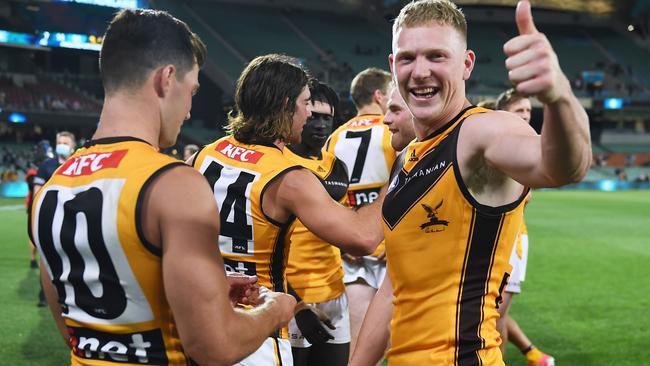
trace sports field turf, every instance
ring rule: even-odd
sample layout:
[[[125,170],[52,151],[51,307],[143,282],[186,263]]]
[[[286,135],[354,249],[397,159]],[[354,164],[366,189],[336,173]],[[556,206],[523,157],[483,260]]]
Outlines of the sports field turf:
[[[650,191],[634,191],[610,193],[578,191],[536,191],[526,213],[531,246],[527,276],[522,295],[516,297],[510,312],[536,345],[555,356],[558,366],[637,366],[650,365],[650,233]],[[26,217],[24,209],[4,210],[0,207],[0,244],[2,251],[0,258],[0,302],[2,313],[0,320],[0,365],[65,365],[68,355],[47,309],[37,307],[37,272],[29,269],[25,227]],[[506,355],[507,364],[525,366],[524,359],[510,346]],[[0,200],[0,205],[20,205],[22,200]]]

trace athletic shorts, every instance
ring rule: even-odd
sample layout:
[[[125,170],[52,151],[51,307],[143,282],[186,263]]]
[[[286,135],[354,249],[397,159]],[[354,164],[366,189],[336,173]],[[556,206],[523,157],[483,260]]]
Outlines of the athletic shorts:
[[[343,260],[343,266],[345,274],[343,280],[346,285],[361,281],[364,282],[371,287],[378,289],[383,281],[386,273],[386,260],[379,260],[375,257],[369,256],[364,256],[361,264],[351,264]]]
[[[350,326],[348,304],[347,296],[344,292],[342,295],[334,299],[320,303],[311,304],[327,315],[333,325],[337,328],[333,330],[324,325],[324,327],[334,338],[326,342],[332,344],[341,344],[350,343],[351,338],[350,333]],[[312,346],[303,336],[296,324],[295,317],[289,323],[289,336],[292,347],[303,348],[308,348]]]
[[[293,361],[290,342],[286,339],[281,339],[269,337],[264,342],[255,352],[233,366],[293,366]]]
[[[520,237],[522,249],[522,258],[519,257],[516,252],[516,244],[513,248],[510,259],[510,263],[513,269],[505,289],[506,292],[519,294],[521,291],[521,283],[525,280],[526,268],[528,253],[528,234],[521,234]]]

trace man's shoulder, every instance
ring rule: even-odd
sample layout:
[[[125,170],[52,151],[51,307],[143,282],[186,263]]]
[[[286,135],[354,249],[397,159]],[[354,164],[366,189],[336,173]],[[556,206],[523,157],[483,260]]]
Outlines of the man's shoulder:
[[[470,134],[473,135],[477,138],[486,139],[490,139],[496,135],[512,129],[513,127],[526,124],[526,122],[516,115],[512,113],[504,111],[489,111],[472,114],[466,117],[462,127],[464,135]]]

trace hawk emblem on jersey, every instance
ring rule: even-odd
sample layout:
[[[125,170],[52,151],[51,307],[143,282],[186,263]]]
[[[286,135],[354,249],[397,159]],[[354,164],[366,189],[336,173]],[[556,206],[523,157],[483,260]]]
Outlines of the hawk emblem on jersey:
[[[319,165],[317,169],[318,172],[321,173],[325,173],[326,171],[323,167]]]
[[[448,226],[448,221],[444,220],[440,220],[437,216],[438,215],[437,210],[444,204],[442,199],[439,204],[433,209],[429,205],[425,204],[421,204],[421,205],[427,213],[427,217],[429,221],[420,225],[421,229],[428,233],[431,232],[437,232],[445,230],[442,226]]]

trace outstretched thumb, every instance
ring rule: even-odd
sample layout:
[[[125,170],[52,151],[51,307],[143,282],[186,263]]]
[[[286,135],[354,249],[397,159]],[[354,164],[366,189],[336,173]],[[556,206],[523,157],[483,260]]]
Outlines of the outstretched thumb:
[[[538,33],[534,23],[531,10],[531,3],[527,0],[522,0],[518,2],[516,10],[516,22],[520,35]]]

